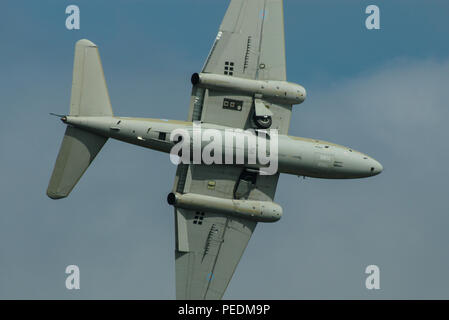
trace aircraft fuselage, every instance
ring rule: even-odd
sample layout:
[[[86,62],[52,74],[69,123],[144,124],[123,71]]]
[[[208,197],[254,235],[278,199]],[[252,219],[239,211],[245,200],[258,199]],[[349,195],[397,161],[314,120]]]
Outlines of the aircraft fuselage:
[[[345,179],[369,177],[379,174],[383,169],[382,165],[374,159],[353,149],[325,141],[279,134],[277,150],[277,172],[310,177],[333,179]],[[191,133],[194,123],[183,121],[139,118],[117,117],[92,117],[66,116],[62,120],[70,125],[110,138],[163,152],[170,153],[177,141],[171,141],[170,136],[174,130],[182,129]],[[245,157],[243,166],[251,168],[262,168],[267,166],[258,162],[250,164],[247,155],[248,144],[244,144]],[[203,130],[211,129],[223,131],[230,128],[212,124],[200,123]],[[201,149],[202,151],[209,141],[202,141]],[[234,145],[232,152],[236,153],[238,147]],[[223,147],[223,157],[225,157],[225,147]],[[269,141],[265,141],[269,147]]]

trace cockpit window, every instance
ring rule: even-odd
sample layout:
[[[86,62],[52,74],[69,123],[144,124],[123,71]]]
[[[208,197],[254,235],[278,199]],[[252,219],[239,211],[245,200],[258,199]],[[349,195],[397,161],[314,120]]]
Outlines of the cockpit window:
[[[159,132],[158,139],[161,140],[165,141],[166,139],[166,133],[164,132]]]

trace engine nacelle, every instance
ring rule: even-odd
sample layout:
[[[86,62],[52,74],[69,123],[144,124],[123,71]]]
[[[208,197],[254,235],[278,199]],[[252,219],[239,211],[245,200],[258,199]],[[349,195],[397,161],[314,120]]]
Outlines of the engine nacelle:
[[[300,104],[306,99],[306,89],[300,85],[285,81],[263,80],[256,80],[241,78],[232,76],[204,73],[194,73],[191,78],[192,85],[198,85],[199,87],[208,88],[219,90],[227,90],[247,94],[268,100],[291,104]]]
[[[274,222],[279,220],[282,215],[282,207],[275,203],[268,201],[246,200],[227,199],[191,193],[182,194],[178,193],[170,193],[167,198],[168,203],[176,207],[198,211],[212,212],[232,215],[260,222]]]

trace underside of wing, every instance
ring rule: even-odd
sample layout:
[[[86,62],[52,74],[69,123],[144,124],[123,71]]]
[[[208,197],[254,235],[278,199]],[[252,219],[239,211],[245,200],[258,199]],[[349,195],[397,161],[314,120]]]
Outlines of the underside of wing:
[[[176,250],[175,256],[176,260],[176,299],[221,299],[231,279],[256,225],[256,222],[208,212],[197,212],[177,208],[176,213],[177,219],[183,219],[187,235],[188,251]],[[183,223],[178,222],[178,227]]]
[[[222,74],[252,79],[286,80],[285,46],[284,35],[283,0],[232,0],[225,15],[210,53],[203,68],[203,72],[208,73]]]
[[[176,299],[220,299],[223,295],[258,222],[231,214],[223,214],[206,208],[201,210],[175,207],[176,249]],[[218,34],[201,73],[252,80],[269,80],[286,81],[283,6],[283,0],[232,0],[219,30]],[[253,200],[271,203],[274,197],[279,175],[261,175],[256,171],[237,165],[197,165],[179,164],[177,170],[173,192],[184,194],[202,195],[224,199],[237,199]],[[266,99],[260,99],[253,94],[228,90],[201,87],[193,82],[188,120],[215,124],[242,129],[255,128],[254,119],[256,108],[269,109],[272,116],[272,129],[278,129],[280,133],[287,133],[290,121],[292,104]]]
[[[283,0],[232,0],[226,13],[203,69],[201,73],[227,76],[229,80],[236,79],[286,81],[286,73],[283,7]],[[260,128],[255,121],[257,114],[257,104],[255,95],[231,90],[220,90],[212,88],[204,88],[194,84],[192,91],[189,115],[189,121],[198,121],[243,129]],[[280,133],[287,134],[290,122],[292,105],[264,97],[259,104],[264,114],[270,114],[271,129],[277,129]]]
[[[252,234],[256,226],[257,222],[235,216],[211,212],[204,210],[190,210],[175,208],[176,249],[175,254],[176,262],[176,299],[221,299],[229,283]],[[177,172],[174,191],[182,193],[197,194],[228,199],[247,199],[265,201],[272,201],[275,191],[279,175],[263,176],[247,171],[244,167],[223,165],[180,165]]]

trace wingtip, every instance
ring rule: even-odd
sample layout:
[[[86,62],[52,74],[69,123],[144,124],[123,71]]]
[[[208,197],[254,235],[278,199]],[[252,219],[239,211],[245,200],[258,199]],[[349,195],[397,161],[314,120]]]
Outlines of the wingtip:
[[[54,200],[62,199],[67,197],[67,195],[58,193],[53,191],[47,190],[47,192],[46,193],[48,197]]]

